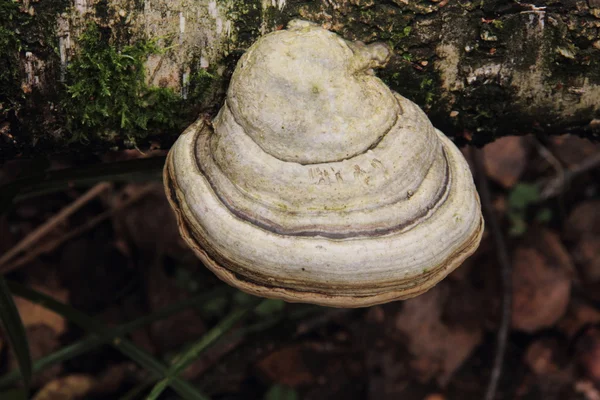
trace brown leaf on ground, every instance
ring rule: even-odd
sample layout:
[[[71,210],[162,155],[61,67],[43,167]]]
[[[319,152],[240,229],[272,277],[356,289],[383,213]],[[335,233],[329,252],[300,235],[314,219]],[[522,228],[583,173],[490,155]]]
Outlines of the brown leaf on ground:
[[[589,140],[576,136],[567,134],[567,135],[554,136],[551,138],[552,146],[552,153],[568,167],[571,167],[578,164],[583,160],[600,151],[600,145]]]
[[[596,283],[600,281],[600,201],[586,201],[574,209],[569,216],[564,226],[565,238],[569,241],[573,243],[572,252],[574,260],[582,274],[586,283]]]
[[[424,400],[445,400],[447,399],[444,395],[436,393],[434,394],[430,394],[425,397]]]
[[[198,339],[206,330],[204,322],[196,312],[192,309],[187,309],[155,322],[150,325],[150,333],[156,347],[162,351],[166,351],[176,349],[189,341]],[[189,297],[189,293],[176,285],[173,279],[171,279],[166,275],[162,265],[158,262],[154,262],[147,273],[147,284],[148,301],[151,311],[156,311],[172,303],[183,300]]]
[[[39,325],[45,325],[51,328],[57,337],[66,331],[66,320],[61,316],[40,305],[31,302],[20,297],[15,297],[15,302],[24,325],[28,327]],[[38,264],[34,267],[29,269],[29,286],[33,289],[45,294],[61,302],[67,302],[69,292],[60,283],[54,271],[44,264]]]
[[[35,360],[48,355],[60,348],[61,344],[55,331],[50,327],[46,325],[34,325],[26,328],[26,332],[32,359]],[[62,370],[62,366],[58,363],[34,375],[32,385],[34,387],[43,385],[51,380],[56,378]],[[11,351],[9,351],[9,370],[16,370],[18,367],[18,362]]]
[[[387,342],[377,342],[367,351],[366,358],[366,370],[368,386],[367,400],[374,400],[394,399],[401,398],[407,394],[405,392],[410,385],[410,376],[405,365],[405,360],[408,355],[402,354],[400,347],[393,341]]]
[[[406,336],[408,348],[413,357],[411,367],[418,373],[420,381],[427,381],[433,378],[442,386],[447,384],[452,375],[462,364],[481,341],[482,337],[482,330],[480,326],[467,328],[454,323],[451,327],[442,321],[442,315],[446,304],[451,300],[449,287],[443,282],[426,293],[422,295],[404,302],[403,307],[396,318],[396,329]]]
[[[531,229],[526,242],[514,252],[512,260],[513,268],[513,303],[512,324],[513,328],[528,332],[532,332],[554,325],[562,316],[565,312],[570,298],[571,279],[573,268],[568,254],[555,234],[543,229]]]
[[[156,251],[175,256],[188,250],[180,236],[175,218],[167,201],[162,183],[152,184],[150,192],[133,207],[127,209],[126,212],[120,213],[113,219],[117,237],[130,239],[138,250],[145,254],[155,253]],[[125,197],[117,201],[125,201],[140,190],[148,190],[149,185],[139,185],[129,184],[124,191]]]
[[[580,239],[578,243],[573,249],[573,256],[574,260],[578,265],[581,272],[586,283],[596,283],[600,281],[600,236],[585,236]]]
[[[558,322],[557,326],[568,338],[572,338],[581,331],[581,330],[590,325],[600,324],[600,312],[594,307],[579,301],[571,301],[566,315]]]
[[[335,399],[356,400],[363,400],[364,398],[361,393],[363,386],[361,379],[364,375],[363,361],[362,357],[356,357],[348,347],[341,346],[337,346],[328,341],[323,342],[312,342],[306,343],[304,352],[302,354],[302,361],[316,378],[316,384],[311,385],[306,388],[307,390],[303,396],[305,400]]]
[[[597,211],[600,210],[600,201],[596,200],[597,201],[586,201],[578,205],[570,214],[564,226],[564,235],[567,240],[576,242],[582,237],[589,235],[595,235],[600,234],[600,213]]]
[[[56,378],[45,384],[31,400],[71,400],[88,399],[93,395],[110,395],[116,392],[121,386],[129,374],[135,367],[131,362],[116,364],[111,365],[99,375],[95,376],[84,374],[76,374],[68,375]]]
[[[600,327],[589,327],[578,339],[575,344],[575,359],[577,363],[581,368],[584,375],[596,384],[600,384]]]
[[[233,352],[237,347],[243,343],[244,337],[233,334],[227,336],[210,347],[203,353],[201,357],[188,366],[181,374],[181,377],[187,380],[194,380],[203,375],[210,368],[218,364],[221,359],[231,352]]]
[[[529,345],[526,351],[524,360],[526,364],[535,375],[544,375],[558,371],[559,367],[556,358],[556,347],[554,342],[551,340],[538,339]]]
[[[316,381],[316,377],[312,373],[311,369],[304,363],[303,354],[304,349],[302,345],[294,345],[274,351],[258,362],[257,367],[260,373],[267,377],[269,381],[274,382],[292,387],[296,387],[302,385],[312,384]]]
[[[573,380],[573,369],[565,362],[566,356],[566,346],[560,343],[554,338],[545,337],[536,340],[528,346],[524,358],[524,362],[529,368],[533,374],[524,380],[521,389],[525,393],[532,391],[532,386],[535,386],[541,395],[540,399],[549,400],[559,400],[562,394],[568,387]]]
[[[512,136],[506,136],[486,145],[483,149],[485,168],[488,176],[506,188],[512,187],[518,180],[525,168],[527,160],[527,152],[522,137]]]
[[[100,376],[96,378],[95,384],[93,390],[93,394],[104,394],[106,395],[115,393],[120,388],[127,378],[129,376],[137,369],[133,362],[125,362],[118,364],[114,364],[108,367]]]
[[[34,396],[32,400],[76,400],[85,398],[88,395],[95,385],[95,381],[93,377],[88,375],[78,374],[80,375],[71,375],[59,378],[52,381],[47,384]]]
[[[575,382],[574,387],[575,392],[583,395],[585,400],[600,400],[600,392],[594,383],[588,380],[582,380]]]

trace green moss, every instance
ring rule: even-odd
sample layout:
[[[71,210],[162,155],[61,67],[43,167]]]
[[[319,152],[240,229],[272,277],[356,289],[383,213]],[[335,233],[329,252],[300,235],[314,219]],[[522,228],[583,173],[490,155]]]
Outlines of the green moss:
[[[190,88],[189,101],[200,101],[206,97],[212,89],[213,86],[216,80],[216,76],[214,74],[203,68],[199,68],[196,72],[192,73],[190,80]]]
[[[434,81],[433,79],[428,77],[424,77],[421,81],[419,88],[425,93],[424,99],[425,103],[425,105],[429,106],[432,104],[434,97]]]
[[[261,0],[238,0],[234,1],[228,0],[219,0],[228,10],[226,14],[227,19],[234,22],[236,40],[235,41],[240,47],[245,48],[249,47],[260,35],[260,28],[263,16],[262,4]]]
[[[20,12],[18,4],[12,1],[7,1],[3,0],[0,4],[0,18],[3,22],[0,26],[0,54],[3,54],[0,58],[0,115],[4,115],[10,111],[18,108],[24,97],[23,92],[20,87],[19,54],[22,48],[23,44],[21,40],[18,36],[18,27],[27,23],[28,15]]]
[[[389,39],[388,38],[388,43],[392,48],[396,48],[402,41],[403,39],[407,38],[410,34],[412,30],[413,29],[409,26],[405,26],[404,28],[392,31],[392,32]]]
[[[503,29],[503,21],[499,19],[496,19],[492,21],[492,23],[493,27],[497,29]]]
[[[30,2],[28,9],[24,10],[23,1],[0,0],[0,124],[9,129],[6,135],[0,135],[0,164],[5,157],[11,158],[16,154],[21,154],[30,147],[30,143],[40,144],[40,138],[52,130],[48,121],[53,121],[56,94],[54,82],[59,82],[60,68],[55,67],[59,62],[57,27],[57,17],[67,6],[68,0]],[[44,68],[34,68],[35,79],[26,80],[24,64],[27,53],[31,53],[33,61],[42,59]]]
[[[0,0],[0,53],[3,57],[0,57],[0,117],[11,111],[20,109],[26,99],[21,86],[22,76],[20,70],[20,58],[29,50],[39,57],[50,52],[54,52],[55,45],[54,41],[57,13],[64,8],[64,0],[59,0],[50,4],[34,4],[32,13],[23,12],[20,8],[20,4],[12,0]]]
[[[416,103],[427,111],[434,107],[436,99],[440,99],[440,79],[435,70],[420,70],[413,68],[412,63],[402,56],[402,59],[393,60],[391,64],[386,69],[377,74],[391,89],[400,93],[405,97]],[[413,57],[406,57],[411,59]]]
[[[67,119],[67,127],[74,140],[87,140],[108,135],[117,135],[132,141],[178,127],[181,123],[181,97],[170,88],[149,87],[145,81],[144,63],[149,55],[161,52],[154,41],[139,40],[132,44],[119,46],[109,42],[110,32],[99,28],[95,23],[89,23],[78,41],[79,51],[68,66],[66,80],[66,90],[67,94],[62,103]]]

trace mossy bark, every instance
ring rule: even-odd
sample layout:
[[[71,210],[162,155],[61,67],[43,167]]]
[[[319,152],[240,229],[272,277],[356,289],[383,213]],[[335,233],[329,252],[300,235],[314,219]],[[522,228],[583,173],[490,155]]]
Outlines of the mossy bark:
[[[0,0],[0,48],[9,58],[0,76],[0,161],[15,157],[63,151],[95,152],[132,147],[169,147],[182,129],[201,113],[213,116],[221,104],[232,71],[241,54],[260,35],[282,27],[293,17],[314,21],[350,40],[385,41],[395,49],[391,63],[377,74],[397,92],[421,105],[436,126],[460,143],[482,144],[504,135],[577,133],[592,139],[600,139],[600,4],[598,0],[539,1],[535,4],[517,3],[510,0],[327,0],[313,1],[281,0],[87,0]],[[91,67],[85,36],[91,23],[99,29],[111,64]],[[144,74],[133,73],[119,63],[119,57],[143,57]],[[105,105],[113,97],[129,125],[107,113],[117,112]],[[120,78],[137,89],[132,91],[114,90]],[[132,48],[149,50],[131,56],[126,52]],[[130,79],[145,79],[138,85]],[[96,92],[81,88],[99,87]]]

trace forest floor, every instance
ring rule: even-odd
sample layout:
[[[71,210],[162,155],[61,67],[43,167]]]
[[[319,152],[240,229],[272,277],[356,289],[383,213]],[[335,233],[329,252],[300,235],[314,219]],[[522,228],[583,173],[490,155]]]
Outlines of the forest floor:
[[[414,299],[361,309],[334,309],[266,301],[217,340],[180,375],[213,399],[264,399],[269,400],[316,399],[420,400],[483,399],[493,366],[504,291],[512,296],[511,325],[496,399],[600,400],[600,186],[600,146],[570,135],[540,141],[533,137],[505,137],[485,147],[482,153],[493,205],[507,249],[498,249],[488,228],[477,253],[435,288]],[[114,328],[187,299],[201,298],[125,335],[134,345],[167,365],[173,357],[229,316],[233,310],[252,301],[252,297],[228,288],[204,268],[182,241],[159,180],[138,182],[102,183],[59,191],[22,200],[0,217],[0,274],[48,295]],[[67,355],[33,375],[33,400],[142,399],[152,387],[157,378],[115,349],[119,346],[97,345],[77,356],[68,346],[87,338],[85,331],[63,316],[17,296],[16,303],[25,326],[33,360],[66,351]],[[128,151],[85,160],[56,157],[50,161],[50,169],[75,168],[95,163],[160,156],[165,153]],[[0,330],[0,392],[20,385],[14,374],[18,362]],[[0,186],[35,169],[35,161],[12,161],[0,167]],[[498,253],[505,251],[512,266],[512,291],[503,289]],[[166,390],[161,398],[178,399],[176,393]],[[474,152],[462,149],[470,160]],[[201,296],[218,288],[208,299]]]

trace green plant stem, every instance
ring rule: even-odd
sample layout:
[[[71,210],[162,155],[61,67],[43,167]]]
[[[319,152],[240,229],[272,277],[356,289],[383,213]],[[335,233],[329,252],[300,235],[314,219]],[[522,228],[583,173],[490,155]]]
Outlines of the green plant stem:
[[[127,392],[124,396],[120,397],[120,399],[118,400],[133,400],[138,398],[141,394],[152,386],[154,382],[151,380],[146,380],[137,385]]]
[[[183,352],[174,359],[173,363],[167,372],[166,377],[157,383],[146,400],[156,400],[165,389],[172,384],[172,381],[188,366],[197,359],[202,352],[218,340],[236,324],[240,321],[252,310],[268,300],[256,299],[245,307],[233,311],[205,334],[201,339],[191,345],[187,350]]]
[[[101,337],[110,336],[111,330],[87,315],[42,293],[36,291],[14,282],[9,282],[8,285],[13,294],[40,305],[64,317],[71,322],[88,331]],[[127,339],[117,336],[110,341],[111,346],[143,367],[160,379],[168,375],[169,371],[166,366],[147,353],[137,347]],[[170,386],[185,400],[209,400],[207,396],[201,393],[189,383],[177,377],[172,377],[169,381]]]
[[[8,284],[2,275],[0,275],[0,322],[4,329],[7,337],[18,362],[20,372],[24,383],[26,395],[28,394],[32,375],[32,364],[28,341],[25,329],[16,306]]]
[[[77,342],[63,348],[47,356],[35,361],[33,365],[33,373],[36,373],[52,365],[69,360],[86,353],[108,342],[150,323],[170,316],[178,312],[194,306],[199,306],[206,301],[213,298],[231,291],[230,287],[222,286],[214,289],[209,292],[175,303],[158,311],[112,329],[105,335],[98,336],[96,335],[89,336]],[[20,371],[16,370],[6,374],[0,378],[0,387],[4,387],[13,383],[21,377]]]

